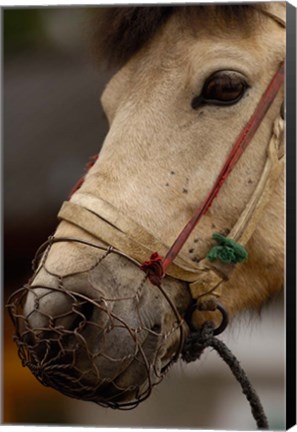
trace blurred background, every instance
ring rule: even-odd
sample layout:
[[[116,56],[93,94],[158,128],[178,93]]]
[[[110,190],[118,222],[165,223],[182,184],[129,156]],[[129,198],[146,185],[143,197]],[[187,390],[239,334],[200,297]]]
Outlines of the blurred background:
[[[107,124],[100,105],[100,94],[112,73],[95,64],[89,53],[90,18],[94,9],[73,7],[13,9],[3,9],[4,48],[3,55],[3,174],[4,210],[4,303],[12,292],[22,286],[31,275],[31,261],[37,248],[54,230],[57,223],[56,213],[77,180],[84,173],[84,166],[90,156],[98,152],[107,131]],[[147,427],[225,429],[256,429],[249,406],[229,370],[214,352],[208,351],[199,362],[188,364],[177,364],[148,400],[133,411],[121,412],[102,408],[94,404],[73,400],[41,385],[28,370],[22,367],[12,337],[13,329],[6,312],[4,312],[4,353],[2,365],[3,422],[7,424],[24,424]],[[238,357],[259,394],[269,419],[271,430],[285,429],[285,399],[284,376],[285,344],[284,311],[283,298],[278,298],[263,310],[261,316],[247,316],[234,323],[222,337]]]

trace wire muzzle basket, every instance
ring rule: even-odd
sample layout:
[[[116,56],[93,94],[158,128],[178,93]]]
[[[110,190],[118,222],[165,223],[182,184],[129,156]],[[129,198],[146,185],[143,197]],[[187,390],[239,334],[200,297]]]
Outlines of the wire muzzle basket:
[[[34,375],[43,385],[52,387],[70,397],[94,402],[105,407],[128,409],[134,408],[151,394],[152,388],[161,381],[171,364],[179,357],[184,341],[183,321],[174,303],[163,287],[151,285],[143,271],[139,277],[140,265],[128,257],[139,282],[132,288],[129,282],[122,281],[118,289],[108,292],[101,289],[97,280],[98,272],[110,259],[122,260],[127,258],[124,254],[110,247],[103,247],[80,239],[50,237],[48,241],[39,249],[33,262],[34,274],[27,284],[10,296],[7,307],[15,328],[14,337],[23,366],[28,367]],[[98,256],[94,265],[86,271],[64,276],[50,272],[45,264],[54,243],[70,242],[83,245],[97,250]],[[171,315],[171,325],[166,327],[162,312],[164,304]],[[80,286],[87,285],[88,289],[73,289],[73,280],[77,280]],[[39,282],[45,280],[44,275],[53,282],[47,285]],[[150,315],[149,310],[155,311]]]

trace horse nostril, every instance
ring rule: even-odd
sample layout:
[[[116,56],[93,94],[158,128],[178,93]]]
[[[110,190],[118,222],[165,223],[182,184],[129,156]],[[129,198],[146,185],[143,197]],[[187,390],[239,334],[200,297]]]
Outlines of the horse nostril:
[[[155,324],[151,327],[151,331],[155,333],[160,334],[162,329],[161,324]]]
[[[86,300],[81,303],[80,304],[78,299],[77,304],[77,305],[73,306],[72,310],[75,315],[75,317],[73,321],[69,327],[69,330],[74,330],[77,328],[82,327],[86,323],[91,320],[95,307],[91,302]]]
[[[97,288],[87,293],[88,287],[83,279],[76,279],[76,292],[71,290],[71,284],[55,284],[52,280],[52,287],[38,286],[26,286],[10,305],[11,315],[15,317],[16,329],[15,339],[19,347],[19,352],[24,366],[28,366],[39,381],[69,396],[86,400],[91,400],[104,405],[114,405],[123,400],[137,398],[140,393],[149,394],[147,381],[151,371],[147,364],[154,358],[156,349],[161,337],[161,326],[158,322],[151,326],[145,323],[145,319],[141,316],[140,301],[131,295],[119,299],[106,296]]]

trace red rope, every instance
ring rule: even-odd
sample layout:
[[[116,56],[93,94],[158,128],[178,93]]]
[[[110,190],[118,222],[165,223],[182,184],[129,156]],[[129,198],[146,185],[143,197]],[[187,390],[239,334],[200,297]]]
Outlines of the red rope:
[[[160,280],[163,276],[163,269],[162,262],[163,258],[156,252],[154,252],[151,256],[149,260],[144,262],[141,266],[140,268],[146,273],[147,273],[149,279],[154,285],[158,285],[160,284]]]
[[[224,183],[242,154],[252,139],[267,112],[271,105],[284,81],[284,63],[282,63],[270,82],[259,102],[255,110],[246,125],[237,138],[233,147],[212,188],[203,203],[194,213],[191,219],[183,229],[159,265],[162,267],[162,274],[159,268],[155,278],[152,278],[151,273],[154,271],[153,254],[151,258],[151,268],[147,261],[144,270],[148,272],[151,280],[156,280],[160,284],[161,278],[165,276],[166,270],[176,257],[200,219],[209,209]]]
[[[85,167],[85,173],[75,184],[71,190],[68,198],[69,200],[71,197],[82,185],[84,183],[85,177],[90,168],[94,165],[97,160],[99,156],[99,154],[98,154],[91,156]]]

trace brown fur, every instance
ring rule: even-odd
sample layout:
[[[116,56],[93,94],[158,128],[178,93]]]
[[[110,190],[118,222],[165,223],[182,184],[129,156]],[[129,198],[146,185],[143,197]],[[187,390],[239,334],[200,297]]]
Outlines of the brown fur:
[[[167,21],[170,16],[178,10],[183,10],[186,19],[196,14],[210,16],[213,22],[214,28],[225,22],[231,23],[250,28],[256,17],[262,17],[258,14],[258,10],[265,7],[264,3],[257,5],[223,5],[215,6],[211,5],[205,6],[161,6],[147,7],[143,6],[125,7],[117,7],[101,8],[97,10],[93,17],[92,27],[94,29],[92,37],[92,48],[95,58],[106,61],[108,65],[119,67],[129,60],[132,56],[142,48]]]

